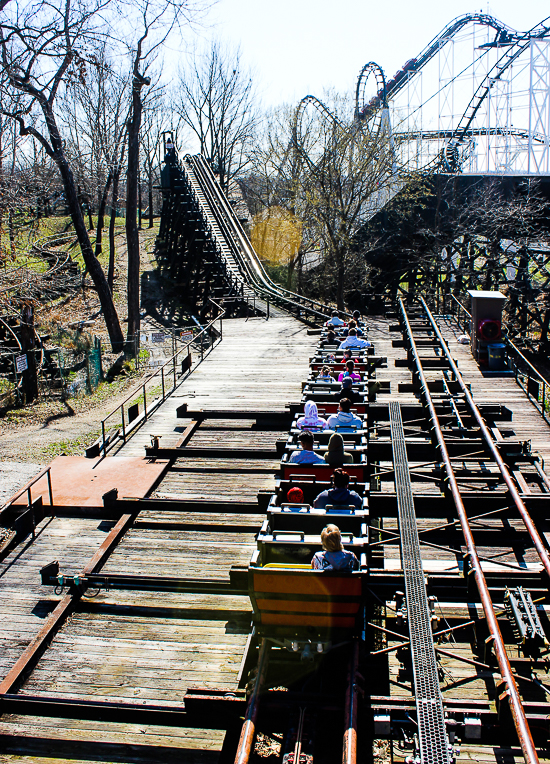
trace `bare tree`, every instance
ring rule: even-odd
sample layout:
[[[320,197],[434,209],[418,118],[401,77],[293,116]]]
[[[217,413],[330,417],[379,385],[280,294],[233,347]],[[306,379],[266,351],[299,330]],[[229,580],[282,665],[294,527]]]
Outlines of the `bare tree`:
[[[103,44],[97,51],[90,66],[83,71],[80,78],[70,84],[69,98],[63,106],[66,130],[70,138],[67,142],[67,150],[74,152],[74,164],[79,168],[78,179],[83,186],[90,185],[89,196],[93,196],[97,213],[95,255],[98,259],[103,253],[103,233],[109,197],[114,182],[120,175],[121,159],[124,151],[128,106],[127,100],[129,87],[128,77],[121,76],[115,69],[107,54],[107,45]],[[114,242],[110,249],[107,280],[112,293],[114,276]]]
[[[144,179],[147,187],[149,228],[154,226],[154,185],[160,181],[160,168],[161,158],[160,154],[163,130],[168,126],[168,111],[165,107],[164,93],[160,89],[149,101],[143,115],[143,128],[141,138],[142,167]]]
[[[123,342],[123,336],[111,293],[101,266],[94,254],[83,216],[73,172],[58,123],[57,104],[65,93],[66,83],[81,76],[87,60],[102,34],[103,12],[109,0],[64,0],[58,8],[46,2],[21,9],[17,4],[9,7],[0,27],[0,48],[2,59],[1,86],[6,96],[11,97],[11,105],[3,111],[17,122],[21,136],[30,136],[41,145],[48,156],[55,162],[61,176],[67,203],[84,260],[98,294],[113,349],[121,349]]]
[[[132,25],[136,35],[133,42],[128,42],[131,65],[131,101],[128,121],[127,136],[126,215],[126,233],[128,257],[128,340],[132,338],[139,332],[140,322],[139,273],[140,267],[139,236],[137,218],[139,186],[140,146],[140,134],[145,98],[150,89],[151,81],[149,70],[160,48],[172,32],[183,23],[194,21],[210,4],[201,0],[185,0],[178,2],[167,0],[139,0],[127,6],[131,14]]]
[[[217,41],[213,41],[209,50],[202,54],[196,49],[193,53],[193,65],[186,69],[181,68],[174,90],[174,108],[179,119],[179,125],[187,128],[199,141],[201,153],[210,160],[213,171],[218,175],[221,186],[227,190],[232,179],[244,171],[249,162],[258,120],[257,100],[251,72],[242,69],[239,49],[230,50]]]
[[[309,209],[310,200],[306,192],[303,180],[304,166],[295,148],[295,108],[283,106],[266,115],[261,127],[262,141],[256,143],[251,159],[250,174],[239,179],[239,185],[249,208],[255,217],[255,225],[259,228],[253,231],[252,237],[261,257],[265,248],[262,243],[262,238],[275,223],[276,236],[284,236],[286,244],[272,261],[286,266],[286,285],[291,288],[294,272],[297,271],[297,291],[302,292],[302,267],[309,254],[318,248],[317,232],[311,224]],[[274,249],[268,245],[267,250]]]

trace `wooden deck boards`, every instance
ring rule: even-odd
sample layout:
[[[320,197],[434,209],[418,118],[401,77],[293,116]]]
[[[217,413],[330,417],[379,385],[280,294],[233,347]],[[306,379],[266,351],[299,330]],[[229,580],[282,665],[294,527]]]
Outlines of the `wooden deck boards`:
[[[166,446],[174,445],[180,433],[175,431],[182,423],[176,416],[176,408],[185,402],[193,409],[242,410],[261,410],[284,411],[286,404],[301,397],[301,383],[309,374],[308,359],[316,345],[316,338],[308,336],[304,325],[291,318],[284,317],[268,320],[256,320],[236,319],[224,322],[224,337],[221,343],[177,389],[175,393],[157,410],[151,418],[118,452],[121,456],[141,456],[145,446],[150,444],[150,434],[162,434],[161,445]]]

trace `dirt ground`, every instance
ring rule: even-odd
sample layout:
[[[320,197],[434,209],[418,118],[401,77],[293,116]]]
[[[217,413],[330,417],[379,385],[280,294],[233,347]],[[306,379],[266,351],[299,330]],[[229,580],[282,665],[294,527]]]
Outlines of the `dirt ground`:
[[[103,382],[91,396],[81,396],[65,401],[44,398],[22,408],[9,411],[0,421],[0,503],[4,500],[59,454],[83,454],[85,447],[94,441],[101,432],[100,421],[137,387],[141,381],[152,373],[151,369],[143,366],[139,371],[127,370],[110,382]],[[62,324],[71,321],[94,321],[89,331],[100,338],[105,349],[104,368],[108,368],[115,356],[109,353],[108,335],[102,316],[99,312],[99,300],[88,279],[86,287],[59,307],[42,306],[37,310],[36,321],[38,326],[57,321]],[[117,257],[115,285],[115,302],[124,333],[127,318],[126,303],[126,248],[122,230],[117,237]],[[154,269],[154,242],[158,229],[158,224],[153,228],[140,231],[142,272]],[[149,331],[160,328],[158,322],[149,316],[142,316],[142,331]]]

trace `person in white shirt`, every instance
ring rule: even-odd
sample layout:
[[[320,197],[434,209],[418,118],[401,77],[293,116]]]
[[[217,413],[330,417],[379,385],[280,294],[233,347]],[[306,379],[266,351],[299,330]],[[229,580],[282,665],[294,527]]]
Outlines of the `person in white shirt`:
[[[363,338],[357,337],[357,333],[356,329],[350,329],[348,336],[339,344],[339,349],[354,348],[363,348],[370,347],[371,343]]]

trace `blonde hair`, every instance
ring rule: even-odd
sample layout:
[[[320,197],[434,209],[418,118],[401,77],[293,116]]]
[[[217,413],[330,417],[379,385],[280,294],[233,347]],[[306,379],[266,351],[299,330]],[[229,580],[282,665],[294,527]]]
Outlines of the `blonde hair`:
[[[323,549],[330,552],[342,551],[341,533],[338,527],[333,524],[329,524],[321,531],[321,538]]]

